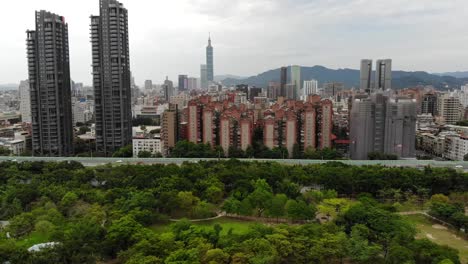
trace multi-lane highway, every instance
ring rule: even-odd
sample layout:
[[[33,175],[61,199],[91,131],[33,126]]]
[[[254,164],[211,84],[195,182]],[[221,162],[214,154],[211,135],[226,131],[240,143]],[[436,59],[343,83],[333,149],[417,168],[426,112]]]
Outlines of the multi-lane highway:
[[[81,163],[85,166],[97,166],[109,164],[181,164],[185,162],[198,162],[202,160],[216,160],[218,159],[184,158],[151,158],[147,159],[139,158],[92,158],[70,157],[0,157],[0,162],[11,161],[15,162],[34,161],[49,161],[53,162],[70,161],[76,161]],[[458,161],[445,161],[423,160],[403,160],[369,161],[343,160],[339,162],[351,165],[356,165],[360,166],[365,165],[382,165],[396,167],[412,167],[423,168],[427,166],[436,167],[444,167],[468,170],[468,162]],[[283,159],[272,160],[260,159],[239,159],[243,161],[276,162],[284,164],[297,165],[320,164],[331,162],[326,160],[305,160]]]

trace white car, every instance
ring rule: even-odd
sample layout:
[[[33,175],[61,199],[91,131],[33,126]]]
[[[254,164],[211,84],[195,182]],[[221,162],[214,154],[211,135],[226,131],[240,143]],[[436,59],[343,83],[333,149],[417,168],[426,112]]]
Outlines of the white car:
[[[454,167],[458,169],[462,169],[465,168],[461,165],[458,165]]]
[[[122,160],[118,160],[118,161],[115,162],[117,163],[123,163],[123,161]]]

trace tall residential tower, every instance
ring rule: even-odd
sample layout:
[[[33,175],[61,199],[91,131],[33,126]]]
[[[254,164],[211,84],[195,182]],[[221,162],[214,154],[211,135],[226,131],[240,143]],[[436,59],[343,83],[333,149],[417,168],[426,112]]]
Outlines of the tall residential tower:
[[[46,156],[70,156],[73,152],[73,147],[72,145],[73,135],[71,101],[71,89],[68,36],[68,26],[63,17],[46,11],[38,11],[35,18],[36,24],[36,31],[27,31],[27,52],[30,88],[32,127],[32,134],[33,155]]]
[[[100,16],[91,16],[91,29],[93,80],[94,85],[95,101],[96,131],[96,143],[97,151],[105,155],[109,156],[118,149],[131,143],[132,139],[131,87],[131,79],[129,53],[128,26],[128,18],[127,11],[122,4],[115,0],[100,0]]]

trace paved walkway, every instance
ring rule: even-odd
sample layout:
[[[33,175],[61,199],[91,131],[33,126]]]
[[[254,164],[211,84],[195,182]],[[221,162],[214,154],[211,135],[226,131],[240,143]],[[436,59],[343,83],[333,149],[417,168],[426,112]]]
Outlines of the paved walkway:
[[[226,216],[226,214],[225,212],[221,212],[217,214],[217,216],[209,218],[199,219],[187,219],[188,221],[193,222],[201,222],[215,220],[220,218]],[[182,218],[184,219],[169,219],[169,221],[173,222],[177,222],[187,218]]]

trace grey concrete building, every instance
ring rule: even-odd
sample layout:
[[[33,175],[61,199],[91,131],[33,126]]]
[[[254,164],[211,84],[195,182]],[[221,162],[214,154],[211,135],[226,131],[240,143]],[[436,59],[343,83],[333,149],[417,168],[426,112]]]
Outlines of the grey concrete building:
[[[397,155],[398,157],[409,158],[415,156],[416,120],[417,113],[416,108],[416,103],[414,100],[406,98],[396,98],[388,100],[386,108],[385,129],[384,153]]]
[[[208,89],[207,71],[207,66],[206,64],[202,64],[200,67],[200,83],[201,89]]]
[[[91,16],[92,68],[95,97],[96,139],[97,152],[109,156],[118,149],[132,143],[131,85],[131,78],[129,52],[128,27],[128,15],[127,10],[122,4],[115,0],[100,0],[100,16]]]
[[[371,99],[367,97],[362,98],[354,98],[352,103],[352,107],[350,115],[350,154],[352,159],[359,160],[366,160],[368,157],[368,153],[373,151],[373,147],[375,110],[375,106]]]
[[[392,60],[390,59],[385,59],[383,60],[377,60],[376,65],[375,84],[375,88],[376,90],[381,89],[385,91],[385,90],[393,88],[392,87]]]
[[[437,94],[433,93],[426,93],[428,94],[424,94],[422,99],[421,102],[421,114],[431,114],[434,118],[437,114],[437,103],[438,99]]]
[[[368,96],[355,97],[352,102],[352,106],[350,116],[350,150],[351,158],[357,160],[363,160],[368,159],[369,152],[374,152],[397,155],[398,157],[409,158],[415,156],[416,119],[417,115],[416,110],[416,101],[406,98],[390,98],[380,93],[376,93]]]
[[[214,57],[213,48],[211,42],[211,37],[209,37],[208,41],[208,45],[206,48],[206,57],[207,75],[207,81],[209,82],[213,82],[214,80]]]
[[[152,80],[145,80],[145,90],[147,91],[151,91],[153,89],[153,85]]]
[[[362,61],[361,59],[360,74],[360,87],[361,91],[363,91],[369,94],[371,93],[372,87],[372,60],[364,59]]]
[[[163,89],[166,103],[167,102],[170,102],[170,99],[173,95],[174,97],[174,89],[173,82],[168,79],[168,77],[166,77],[166,79],[163,85]]]
[[[68,35],[68,27],[64,17],[45,11],[40,11],[35,13],[36,29],[27,31],[27,51],[30,88],[32,127],[32,141],[33,155],[42,156],[70,156],[73,152],[73,147],[72,143],[73,137],[71,100],[71,88]]]

